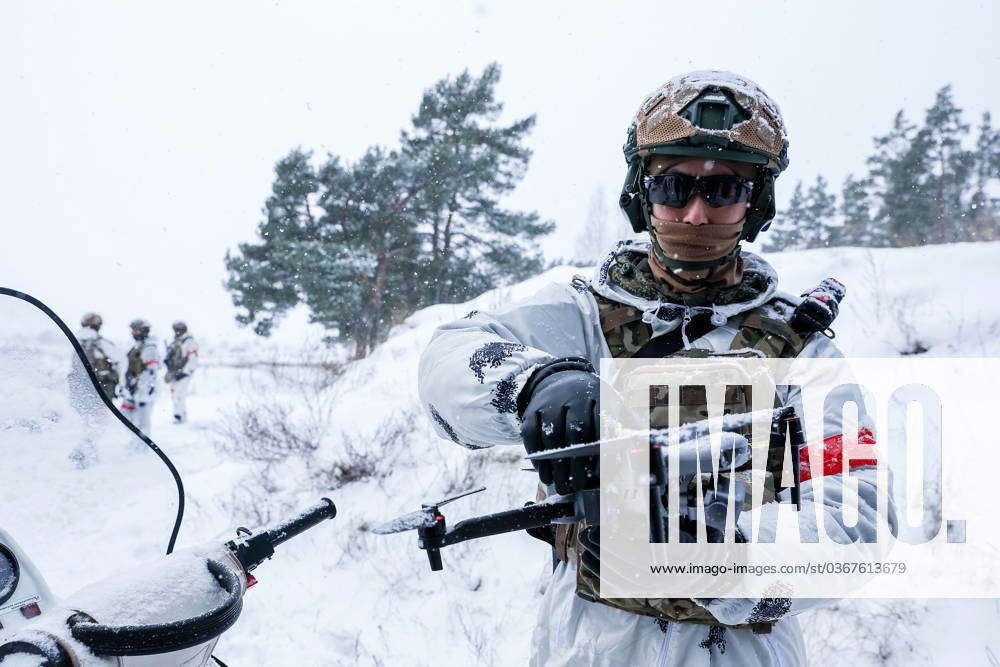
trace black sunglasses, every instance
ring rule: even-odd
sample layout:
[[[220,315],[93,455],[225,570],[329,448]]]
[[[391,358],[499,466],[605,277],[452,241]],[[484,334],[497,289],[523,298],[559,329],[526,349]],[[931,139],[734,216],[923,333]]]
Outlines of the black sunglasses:
[[[673,208],[684,208],[692,196],[698,193],[703,194],[709,206],[713,208],[746,202],[753,187],[753,181],[739,176],[726,174],[703,176],[694,176],[674,171],[644,177],[644,183],[651,203],[664,205]]]

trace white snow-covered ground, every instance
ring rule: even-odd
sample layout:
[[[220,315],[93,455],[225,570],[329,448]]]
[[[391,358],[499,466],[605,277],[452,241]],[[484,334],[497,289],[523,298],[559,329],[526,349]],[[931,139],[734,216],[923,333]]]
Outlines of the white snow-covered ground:
[[[474,541],[443,550],[445,571],[432,574],[413,534],[378,536],[369,527],[420,506],[421,502],[484,484],[488,491],[448,505],[445,513],[452,523],[466,516],[518,506],[534,496],[535,478],[513,448],[470,452],[436,437],[416,398],[416,370],[420,353],[437,324],[530,295],[549,281],[566,281],[581,270],[563,266],[513,287],[492,291],[464,305],[436,305],[412,315],[367,359],[330,370],[342,358],[315,345],[315,331],[286,324],[278,343],[225,345],[222,337],[205,346],[189,405],[190,423],[170,425],[169,398],[161,392],[150,434],[179,467],[186,486],[187,515],[180,536],[180,547],[229,538],[236,526],[276,520],[327,495],[338,504],[339,517],[279,547],[276,557],[255,571],[260,583],[248,593],[242,618],[221,640],[215,652],[230,665],[525,665],[537,602],[549,559],[547,547],[522,533]],[[802,292],[830,274],[847,284],[848,295],[836,327],[838,344],[850,356],[892,356],[921,349],[933,356],[1000,356],[1000,242],[886,250],[834,249],[769,255],[787,292]],[[36,555],[56,594],[68,594],[98,575],[132,567],[161,550],[169,529],[169,485],[153,474],[144,455],[122,453],[108,444],[108,454],[82,473],[52,454],[46,458],[49,489],[28,486],[16,500],[0,489],[0,524],[43,552]],[[813,664],[891,665],[1000,664],[1000,602],[992,600],[848,600],[802,617]],[[41,413],[34,423],[4,422],[0,435],[7,444],[16,436],[34,444],[4,458],[1,475],[35,475],[39,443],[64,446],[82,431],[72,407],[31,386],[14,386],[0,378],[7,405],[0,415]],[[23,381],[43,385],[56,395],[69,365],[57,338],[47,336],[14,366]],[[251,443],[240,422],[265,440],[281,422],[289,428],[273,442],[297,438],[298,448],[291,452]],[[37,522],[9,520],[9,506],[48,504],[30,512]],[[113,424],[103,432],[101,444],[128,440]],[[30,535],[42,525],[56,534]]]

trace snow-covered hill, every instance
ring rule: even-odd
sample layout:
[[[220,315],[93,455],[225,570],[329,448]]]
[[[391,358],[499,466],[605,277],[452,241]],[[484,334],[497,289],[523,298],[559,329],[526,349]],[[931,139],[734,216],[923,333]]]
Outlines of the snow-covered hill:
[[[169,424],[168,399],[160,398],[151,435],[181,469],[189,506],[180,544],[188,545],[229,536],[231,528],[280,518],[284,512],[329,495],[341,509],[338,518],[281,547],[277,556],[256,572],[261,583],[248,593],[242,619],[223,638],[215,652],[230,665],[400,664],[409,665],[525,665],[540,590],[548,567],[548,548],[523,533],[475,541],[444,550],[445,571],[432,574],[413,534],[379,536],[368,531],[372,525],[419,507],[420,502],[483,484],[488,491],[449,505],[448,520],[518,506],[534,496],[535,478],[514,448],[470,452],[436,437],[416,398],[417,359],[436,326],[475,310],[490,310],[533,293],[549,281],[568,281],[580,269],[560,267],[518,285],[490,292],[462,305],[436,305],[415,313],[366,359],[341,366],[335,354],[320,366],[316,345],[303,346],[293,326],[280,332],[284,347],[267,346],[258,358],[245,343],[237,356],[220,344],[204,359],[190,403],[191,423],[177,427]],[[892,356],[917,352],[937,356],[1000,356],[999,243],[878,250],[848,248],[775,254],[767,258],[778,270],[784,291],[801,293],[830,274],[848,285],[848,295],[836,327],[838,345],[850,356]],[[846,601],[802,618],[814,664],[1000,664],[999,607],[992,601]],[[136,535],[109,530],[101,535],[125,567],[160,545],[136,545]],[[48,573],[57,593],[69,593],[80,574]],[[65,377],[63,356],[50,354],[43,363],[52,377]],[[120,497],[117,512],[130,505],[131,497]]]

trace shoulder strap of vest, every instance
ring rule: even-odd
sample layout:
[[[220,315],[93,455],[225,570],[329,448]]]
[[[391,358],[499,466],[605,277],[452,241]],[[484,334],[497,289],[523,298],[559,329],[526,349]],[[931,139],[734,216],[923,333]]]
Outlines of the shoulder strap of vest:
[[[627,324],[642,319],[642,311],[632,306],[613,301],[595,291],[590,286],[590,290],[597,303],[602,331],[606,333]]]
[[[803,338],[791,328],[787,321],[770,316],[767,306],[769,303],[747,312],[738,326],[737,333],[730,346],[730,351],[743,350],[754,350],[769,358],[789,358],[797,356],[805,346]]]
[[[634,358],[662,358],[675,354],[683,348],[684,344],[683,336],[685,332],[689,340],[697,340],[716,328],[710,321],[710,315],[706,313],[698,313],[686,325],[682,325],[665,334],[652,338],[641,347],[635,354],[630,355]]]
[[[652,329],[642,321],[643,312],[637,308],[618,302],[598,294],[591,286],[590,290],[597,304],[601,329],[612,357],[617,358],[625,358],[630,357],[634,354],[651,338]]]
[[[590,289],[597,303],[601,327],[613,357],[649,357],[661,358],[676,353],[682,346],[680,329],[652,339],[651,327],[641,321],[642,311],[634,307],[614,301]],[[747,312],[737,327],[737,332],[730,346],[730,351],[751,350],[770,358],[788,358],[798,356],[805,344],[803,337],[794,331],[786,320],[774,316],[776,302],[786,303],[779,297],[775,297],[765,304]],[[707,314],[694,316],[685,329],[690,341],[708,334],[713,328]]]

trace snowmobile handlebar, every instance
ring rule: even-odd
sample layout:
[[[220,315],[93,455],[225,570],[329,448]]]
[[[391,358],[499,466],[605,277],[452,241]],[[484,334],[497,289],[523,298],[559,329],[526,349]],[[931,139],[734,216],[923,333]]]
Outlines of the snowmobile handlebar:
[[[245,528],[238,528],[239,539],[228,542],[227,545],[248,573],[273,555],[275,547],[281,544],[324,521],[336,517],[337,508],[331,499],[323,497],[321,502],[307,509],[295,517],[273,527],[266,529],[255,535]]]

